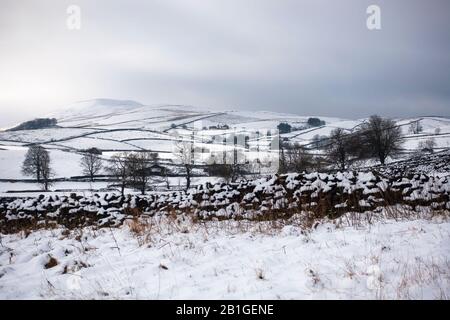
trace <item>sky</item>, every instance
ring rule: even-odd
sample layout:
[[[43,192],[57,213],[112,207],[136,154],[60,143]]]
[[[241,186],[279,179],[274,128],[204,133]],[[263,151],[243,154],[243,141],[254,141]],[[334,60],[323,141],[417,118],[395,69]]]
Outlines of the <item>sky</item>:
[[[216,109],[269,110],[302,115],[333,116],[359,118],[374,114],[392,117],[404,117],[428,115],[450,116],[450,1],[446,0],[340,0],[123,0],[0,0],[0,127],[7,126],[61,109],[77,101],[97,98],[130,99],[146,104],[173,104],[194,105]],[[366,25],[368,5],[379,5],[381,12],[381,30],[369,30]],[[81,11],[80,30],[70,30],[67,26],[69,5],[77,5]]]

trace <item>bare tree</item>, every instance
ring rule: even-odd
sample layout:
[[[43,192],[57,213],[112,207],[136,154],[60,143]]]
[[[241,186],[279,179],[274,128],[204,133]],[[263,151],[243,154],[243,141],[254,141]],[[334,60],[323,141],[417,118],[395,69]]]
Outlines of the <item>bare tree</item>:
[[[122,154],[113,155],[110,160],[108,166],[106,167],[106,171],[116,178],[119,183],[121,190],[121,194],[124,195],[124,191],[127,186],[128,182],[129,172],[129,153],[120,153]]]
[[[315,134],[312,139],[311,143],[312,145],[315,149],[319,149],[320,147],[320,136],[319,134]]]
[[[436,147],[436,143],[434,138],[430,138],[425,140],[420,141],[417,148],[419,152],[425,152],[434,153],[434,148]]]
[[[54,174],[54,172],[50,165],[50,158],[48,153],[47,151],[46,155],[43,160],[42,173],[42,184],[45,190],[47,191],[49,187],[52,183],[50,180],[50,179]]]
[[[320,172],[326,169],[329,163],[327,159],[325,157],[321,156],[314,156],[312,159],[311,164],[311,168],[313,171]]]
[[[381,118],[380,116],[374,115],[370,117],[368,122],[362,124],[359,133],[362,140],[365,156],[374,157],[378,157],[378,158],[383,166],[387,157],[395,155],[400,151],[402,143],[402,136],[400,127],[396,125],[394,120]]]
[[[41,146],[37,145],[32,145],[28,150],[23,163],[22,168],[22,174],[29,176],[33,176],[36,178],[37,182],[43,184],[44,190],[48,190],[49,185],[51,184],[50,179],[53,174],[53,172],[50,166],[50,157],[48,151]]]
[[[130,182],[129,184],[140,191],[143,196],[147,189],[152,176],[151,165],[156,164],[157,160],[157,154],[146,151],[144,152],[140,152],[129,154],[127,161]]]
[[[343,128],[337,128],[331,131],[330,136],[327,140],[326,148],[326,153],[328,160],[332,163],[336,163],[341,170],[345,170],[352,161],[360,157],[360,138],[358,134],[346,134]]]
[[[423,131],[423,128],[419,120],[410,124],[409,129],[410,132],[414,134],[417,134]]]
[[[286,149],[290,148],[289,147],[289,143],[288,141],[284,141],[282,140],[280,135],[279,135],[273,139],[278,139],[279,153],[279,162],[278,173],[286,173],[288,170],[288,163],[286,155]]]
[[[166,185],[166,189],[169,190],[170,190],[170,182],[169,177],[167,171],[165,171],[164,177],[164,181]]]
[[[208,172],[210,176],[217,176],[222,178],[226,180],[226,182],[235,182],[240,178],[244,178],[246,174],[248,174],[250,165],[246,163],[244,152],[240,149],[236,149],[229,152],[224,151],[223,155],[221,152],[216,153],[212,153],[210,157],[206,162],[208,165]]]
[[[182,140],[176,142],[174,151],[174,155],[176,159],[176,161],[184,167],[184,171],[186,179],[186,190],[190,188],[191,183],[192,171],[194,163],[194,151],[193,142],[189,141]]]
[[[90,181],[93,181],[96,174],[100,172],[103,167],[103,163],[101,158],[99,157],[99,153],[96,149],[92,148],[94,149],[88,149],[84,154],[81,159],[80,163],[82,170],[83,174],[87,175],[90,177]]]
[[[337,128],[332,130],[329,139],[326,150],[328,157],[330,161],[338,164],[341,170],[345,170],[348,158],[349,158],[349,152],[344,131],[342,128]]]
[[[280,151],[279,156],[279,168],[278,173],[299,172],[307,170],[312,167],[312,155],[308,154],[305,148],[301,145],[297,143],[292,144],[286,141],[279,141],[279,148]]]
[[[285,148],[285,160],[286,162],[285,167],[287,170],[287,172],[300,172],[305,171],[312,167],[312,161],[313,159],[311,155],[307,153],[306,149],[298,143],[292,144],[286,144],[284,148]]]

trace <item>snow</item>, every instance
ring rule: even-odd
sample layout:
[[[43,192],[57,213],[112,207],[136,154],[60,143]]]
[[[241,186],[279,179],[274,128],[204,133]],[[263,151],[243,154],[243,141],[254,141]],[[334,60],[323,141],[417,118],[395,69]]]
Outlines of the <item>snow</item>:
[[[83,150],[91,148],[97,148],[100,146],[102,150],[118,150],[120,151],[125,150],[129,151],[138,150],[140,149],[132,144],[132,143],[116,141],[107,139],[103,139],[92,137],[85,137],[81,138],[75,138],[67,141],[59,142],[55,143],[54,145],[67,148],[72,148],[76,150]]]
[[[212,110],[208,108],[177,105],[145,105],[132,101],[97,99],[77,103],[55,114],[60,128],[9,132],[0,132],[0,187],[3,221],[34,219],[38,225],[57,221],[65,210],[70,218],[83,214],[93,215],[90,225],[70,230],[61,228],[35,230],[31,233],[0,234],[0,299],[76,298],[86,299],[360,299],[448,299],[450,292],[449,248],[450,223],[448,217],[450,186],[448,152],[400,161],[388,158],[389,166],[377,167],[374,160],[365,161],[366,168],[332,174],[314,173],[267,177],[237,184],[220,184],[217,177],[193,177],[191,191],[153,191],[141,198],[134,190],[126,189],[126,202],[116,191],[106,190],[108,182],[58,181],[51,187],[54,191],[40,196],[39,185],[25,181],[20,169],[29,143],[40,143],[49,150],[55,177],[64,179],[81,175],[79,151],[91,147],[103,150],[102,158],[107,159],[120,150],[161,150],[160,158],[171,159],[175,130],[188,140],[193,130],[209,139],[214,135],[275,129],[280,122],[287,122],[296,127],[304,126],[310,117],[262,111]],[[450,148],[450,119],[435,117],[398,119],[405,135],[403,149],[415,150],[420,142],[433,136],[439,149]],[[367,119],[352,120],[318,116],[327,123],[322,127],[299,130],[281,136],[307,145],[315,135],[328,135],[336,126],[351,131]],[[347,213],[333,221],[322,219],[310,229],[295,220],[309,214],[303,210],[325,207],[319,196],[333,194],[329,209],[334,213]],[[411,217],[394,220],[379,216],[385,209],[383,193],[400,192],[396,199],[410,204],[400,211],[411,210]],[[288,220],[255,221],[274,209],[294,213]],[[136,207],[139,200],[147,206],[138,221],[130,220],[128,209]],[[409,122],[421,120],[424,131],[419,134],[408,133]],[[169,184],[180,189],[185,183],[184,177],[169,177]],[[226,123],[230,130],[205,130],[201,128]],[[221,144],[197,144],[211,151],[223,150]],[[50,268],[45,267],[52,256],[59,264]],[[152,187],[164,187],[165,181],[154,180]],[[188,129],[170,129],[172,125],[187,125]],[[361,192],[362,196],[356,200],[351,197],[352,192]],[[247,153],[252,160],[259,154],[253,151]],[[354,214],[354,210],[371,210],[375,211]],[[194,223],[192,217],[209,220]],[[99,228],[111,223],[114,228]],[[355,217],[364,218],[354,225]],[[69,197],[76,190],[76,198]]]
[[[63,181],[57,182],[51,185],[50,189],[55,190],[86,190],[91,189],[96,190],[107,188],[107,182],[94,182],[72,181]],[[14,196],[22,196],[28,193],[25,192],[19,192],[24,190],[35,191],[42,191],[42,187],[40,184],[28,182],[0,182],[0,196],[8,196],[7,191],[14,191]],[[13,194],[9,194],[10,197]]]
[[[0,150],[0,179],[25,179],[29,177],[23,175],[21,171],[22,164],[25,158],[25,155],[28,149],[24,147],[15,147],[17,148],[6,150]],[[75,153],[58,150],[49,150],[52,168],[55,172],[55,177],[69,177],[82,175],[80,164],[81,155]]]
[[[324,222],[312,231],[302,230],[294,224],[274,229],[272,224],[259,223],[211,222],[200,225],[184,221],[152,220],[158,228],[151,228],[141,235],[133,234],[128,227],[95,230],[89,229],[66,231],[62,229],[36,231],[25,237],[19,234],[2,235],[0,250],[0,299],[63,299],[67,298],[88,299],[353,299],[436,299],[449,298],[450,282],[448,263],[450,256],[450,222],[446,218],[422,219],[418,220],[384,221],[356,228]],[[48,270],[44,267],[52,256],[59,263]]]
[[[409,123],[420,120],[419,122],[423,129],[423,133],[433,134],[436,128],[440,128],[442,133],[450,133],[450,119],[442,117],[422,117],[418,118],[397,119],[398,124],[406,126],[402,127],[404,135],[409,133]]]
[[[421,142],[425,141],[431,138],[435,141],[436,145],[435,146],[436,150],[442,149],[446,149],[450,148],[450,134],[443,134],[435,136],[425,135],[412,135],[404,138],[403,148],[406,149],[412,150],[416,150]]]
[[[33,143],[43,143],[68,139],[89,134],[95,132],[95,130],[79,128],[46,128],[48,129],[30,130],[12,131],[0,132],[0,140],[2,144],[5,143],[1,140]]]
[[[38,191],[42,191],[42,186],[34,182],[23,182],[17,181],[15,182],[0,182],[0,197],[7,197],[11,196],[24,197],[30,197],[39,195]],[[53,191],[52,194],[69,194],[75,191],[79,192],[80,190],[84,193],[91,193],[95,190],[107,189],[108,185],[108,182],[94,181],[96,182],[84,181],[59,181],[54,183],[50,186],[50,190],[69,190],[66,192],[57,192]],[[212,177],[191,177],[191,186],[201,185],[207,183],[214,183],[218,181],[218,177],[210,176]],[[183,177],[169,177],[169,186],[178,188],[185,186],[187,180]],[[166,187],[166,181],[156,181],[151,185],[154,187]],[[127,188],[126,190],[127,194],[133,194],[138,192]],[[9,191],[14,191],[14,193],[6,193]],[[26,192],[28,191],[34,191],[32,192]]]
[[[76,103],[49,116],[58,118],[58,127],[38,130],[28,130],[9,132],[0,132],[0,179],[25,179],[20,172],[20,166],[28,143],[40,143],[51,152],[51,156],[58,178],[68,178],[80,174],[78,152],[93,147],[109,152],[149,150],[159,152],[160,158],[171,159],[174,148],[175,132],[180,133],[186,139],[190,139],[192,130],[196,130],[197,140],[204,136],[207,143],[196,142],[196,147],[203,147],[207,151],[198,158],[199,162],[206,161],[210,153],[223,150],[223,144],[209,140],[215,135],[225,135],[233,132],[246,133],[262,132],[275,129],[280,122],[287,122],[296,127],[304,126],[309,116],[260,111],[215,110],[210,108],[176,105],[144,105],[138,102],[107,99],[96,99]],[[450,119],[437,117],[423,117],[420,118],[397,119],[405,134],[403,148],[408,152],[414,151],[421,141],[433,137],[436,143],[437,151],[450,147]],[[326,122],[325,126],[295,131],[281,135],[301,144],[310,144],[316,133],[321,136],[328,135],[336,126],[351,131],[367,119],[351,120],[331,117],[311,116],[318,117]],[[251,162],[257,158],[266,163],[276,158],[261,146],[261,152],[255,152],[255,141],[249,141],[250,146],[254,148],[245,154]],[[424,129],[422,133],[416,135],[408,133],[409,123],[419,120]],[[230,126],[230,130],[203,130],[203,127],[225,123]],[[170,128],[172,124],[189,126],[187,130]],[[358,164],[368,166],[375,165],[376,161],[371,160]],[[435,134],[436,127],[441,129],[440,135]],[[267,168],[267,173],[271,173],[274,168]],[[321,153],[317,150],[309,150],[313,153]],[[388,162],[396,161],[389,158]]]

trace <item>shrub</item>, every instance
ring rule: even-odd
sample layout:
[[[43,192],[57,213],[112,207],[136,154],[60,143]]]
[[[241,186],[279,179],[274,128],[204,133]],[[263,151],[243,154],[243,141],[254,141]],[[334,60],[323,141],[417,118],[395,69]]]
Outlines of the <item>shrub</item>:
[[[286,133],[290,133],[292,129],[291,125],[287,123],[283,122],[281,123],[277,126],[277,130],[278,129],[280,134]]]
[[[54,118],[39,118],[37,119],[36,119],[24,122],[17,126],[8,130],[9,131],[30,130],[40,129],[47,128],[55,127],[58,121]]]
[[[325,125],[325,121],[321,120],[318,118],[309,118],[307,121],[308,125],[312,127],[317,127]]]

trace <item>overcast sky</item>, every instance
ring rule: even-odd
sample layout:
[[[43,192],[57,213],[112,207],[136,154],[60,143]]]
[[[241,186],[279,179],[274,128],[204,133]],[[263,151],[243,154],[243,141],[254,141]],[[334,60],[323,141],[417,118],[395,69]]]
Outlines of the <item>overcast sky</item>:
[[[80,100],[99,98],[131,99],[146,104],[172,103],[218,108],[257,110],[270,110],[308,115],[325,115],[357,118],[376,113],[396,117],[423,115],[450,115],[450,0],[370,0],[153,0],[95,0],[38,0],[0,0],[0,127],[42,115]],[[366,9],[371,3],[381,7],[381,30],[369,31],[366,26]],[[66,8],[73,3],[81,8],[81,30],[68,30]]]

